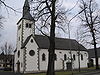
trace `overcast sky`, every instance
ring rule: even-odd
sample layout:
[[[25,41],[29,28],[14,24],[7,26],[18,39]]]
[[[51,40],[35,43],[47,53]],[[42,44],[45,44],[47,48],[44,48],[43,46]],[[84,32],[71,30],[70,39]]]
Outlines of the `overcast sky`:
[[[17,29],[17,25],[16,24],[21,17],[22,15],[22,13],[17,13],[16,11],[16,13],[9,9],[7,10],[4,6],[2,9],[2,13],[5,18],[3,21],[4,30],[3,28],[2,32],[1,43],[5,41],[6,41],[13,44],[15,47],[16,43]],[[22,12],[23,4],[24,4],[24,0],[5,0],[6,4],[21,12]],[[71,8],[76,4],[77,0],[64,0],[64,7],[65,5],[66,9],[70,9]],[[78,8],[76,6],[74,9],[74,13],[78,13],[76,12]],[[99,4],[100,2],[99,0],[95,0],[98,1]],[[73,29],[75,26],[74,24]],[[71,37],[74,38],[74,36]]]

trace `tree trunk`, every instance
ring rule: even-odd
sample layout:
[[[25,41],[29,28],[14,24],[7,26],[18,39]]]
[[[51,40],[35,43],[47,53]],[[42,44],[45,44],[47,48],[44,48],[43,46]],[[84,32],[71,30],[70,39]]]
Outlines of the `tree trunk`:
[[[50,45],[48,51],[49,51],[49,55],[48,66],[47,75],[55,75],[54,67],[55,69],[54,62],[55,64],[54,60],[55,48],[55,1],[57,0],[52,0],[52,6],[51,17],[51,21],[50,34],[50,39],[49,37]]]
[[[93,42],[94,42],[94,46],[95,58],[96,65],[96,69],[99,69],[98,60],[98,58],[96,46],[96,41],[94,32],[92,32]]]

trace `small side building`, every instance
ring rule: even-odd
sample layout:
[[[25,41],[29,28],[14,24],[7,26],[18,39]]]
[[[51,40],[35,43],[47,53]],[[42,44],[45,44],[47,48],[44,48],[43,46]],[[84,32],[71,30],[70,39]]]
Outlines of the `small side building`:
[[[92,49],[88,49],[89,56],[89,60],[92,64],[93,62],[93,65],[96,65],[95,60],[95,52],[93,48]],[[100,64],[100,46],[98,49],[97,47],[97,52],[98,60],[99,66]]]

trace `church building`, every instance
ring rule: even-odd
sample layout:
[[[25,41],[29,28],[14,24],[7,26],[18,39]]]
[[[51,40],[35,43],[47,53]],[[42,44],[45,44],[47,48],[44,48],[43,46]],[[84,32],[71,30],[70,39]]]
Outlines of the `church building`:
[[[25,2],[23,8],[23,13],[22,18],[18,21],[17,26],[17,42],[16,49],[14,55],[15,55],[14,64],[14,71],[17,72],[26,73],[41,72],[45,72],[47,70],[48,62],[48,55],[49,41],[47,37],[42,35],[36,35],[35,32],[35,28],[34,19],[30,13],[30,6],[28,0],[25,0]],[[56,36],[55,41],[55,70],[70,70],[71,68],[76,69],[79,67],[79,61],[80,63],[80,67],[83,68],[87,67],[88,59],[88,53],[86,48],[80,44],[75,40],[74,39],[58,38]],[[72,57],[72,64],[71,61],[71,55]],[[69,44],[70,42],[70,46]]]

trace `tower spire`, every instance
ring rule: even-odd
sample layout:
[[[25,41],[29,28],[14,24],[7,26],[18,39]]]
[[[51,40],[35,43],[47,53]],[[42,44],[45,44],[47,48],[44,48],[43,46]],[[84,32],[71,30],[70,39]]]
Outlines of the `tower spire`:
[[[25,2],[23,8],[23,17],[22,18],[30,20],[33,20],[33,18],[31,14],[30,13],[30,6],[28,0],[25,0]]]

